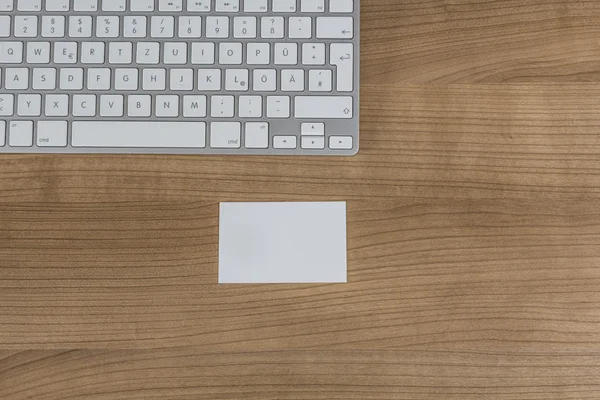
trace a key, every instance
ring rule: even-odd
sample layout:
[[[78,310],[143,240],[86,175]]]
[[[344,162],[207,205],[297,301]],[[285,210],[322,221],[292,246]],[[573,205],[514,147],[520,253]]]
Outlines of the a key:
[[[212,96],[211,101],[211,116],[217,118],[232,118],[234,115],[234,96]]]
[[[18,64],[22,63],[23,59],[23,42],[0,42],[0,64]]]
[[[98,9],[98,5],[97,0],[73,0],[73,7],[74,11],[81,12],[96,12]]]
[[[30,15],[25,16],[21,15],[17,15],[14,19],[14,37],[36,37],[38,33],[37,26],[38,28],[38,17]]]
[[[101,0],[102,4],[102,11],[109,12],[124,12],[126,9],[126,1],[124,0]]]
[[[68,127],[66,121],[39,121],[37,124],[37,136],[36,145],[42,147],[65,147],[67,144],[67,133]]]
[[[324,149],[325,142],[325,138],[323,137],[310,137],[306,136],[301,138],[301,147],[304,149]]]
[[[296,69],[292,69],[288,70],[281,70],[281,90],[284,91],[299,92],[304,91],[304,70]]]
[[[273,16],[271,17],[261,17],[261,38],[284,38],[284,17],[279,17]]]
[[[247,43],[247,58],[246,62],[251,65],[268,65],[270,62],[270,43]]]
[[[46,11],[53,12],[61,12],[68,11],[70,7],[70,3],[69,0],[46,0],[45,4],[46,10]]]
[[[149,95],[128,95],[127,98],[127,111],[128,116],[133,117],[150,117],[151,115],[152,97]]]
[[[209,12],[211,9],[211,0],[187,0],[187,10],[190,12]]]
[[[183,97],[183,118],[202,118],[206,117],[207,105],[207,100],[206,96],[202,95],[187,95]]]
[[[209,65],[215,63],[215,43],[205,43],[193,42],[192,45],[191,64],[202,64]]]
[[[41,36],[45,38],[50,37],[59,38],[64,37],[65,33],[65,28],[66,20],[64,16],[42,16],[42,23]],[[90,31],[91,33],[91,26]]]
[[[234,17],[234,32],[233,34],[234,38],[256,38],[257,32],[257,21],[256,17]]]
[[[156,95],[156,100],[155,115],[158,117],[177,117],[179,114],[179,96],[173,95]]]
[[[62,90],[83,90],[83,68],[61,68],[59,75],[59,88]]]
[[[115,78],[114,89],[120,91],[133,91],[138,89],[138,68],[117,68],[114,72]]]
[[[13,11],[14,4],[14,0],[0,0],[0,11],[5,12],[9,11]]]
[[[4,72],[4,83],[5,89],[14,90],[25,90],[29,88],[29,72],[28,68],[6,68]]]
[[[0,121],[0,147],[5,145],[6,131],[6,121]]]
[[[238,43],[224,42],[219,45],[219,63],[223,65],[233,65],[242,63],[242,43]]]
[[[354,8],[354,0],[329,0],[330,2],[330,12],[333,13],[352,13]]]
[[[248,122],[245,126],[245,147],[251,149],[261,148],[263,149],[268,148],[269,138],[269,127],[268,123],[264,122]]]
[[[111,70],[108,68],[89,68],[87,75],[87,88],[90,90],[96,90],[100,91],[105,90],[109,90],[111,86]]]
[[[302,63],[305,65],[325,65],[325,43],[304,43],[302,46]]]
[[[309,17],[291,17],[289,20],[289,38],[294,39],[308,39],[312,37],[312,19]]]
[[[36,116],[40,116],[41,112],[41,95],[37,94],[19,94],[17,101],[17,116],[29,116],[31,117]]]
[[[17,10],[20,11],[26,11],[33,12],[40,11],[41,9],[41,5],[42,1],[40,0],[17,0]]]
[[[154,11],[154,0],[130,0],[130,10],[133,12],[149,12]]]
[[[306,136],[324,136],[325,134],[325,124],[323,123],[302,123],[301,126],[301,135]]]
[[[225,90],[230,91],[248,91],[249,81],[248,83],[249,71],[246,69],[227,69],[225,75]]]
[[[174,35],[174,17],[170,16],[152,16],[151,21],[151,37],[158,38],[172,38]]]
[[[45,116],[64,117],[68,115],[69,111],[69,96],[61,94],[62,95],[52,95],[50,94],[45,96]]]
[[[198,69],[198,91],[217,91],[221,89],[221,69]]]
[[[177,42],[173,43],[164,43],[164,54],[163,58],[165,64],[187,64],[187,43],[183,42]]]
[[[301,12],[306,13],[321,13],[325,11],[324,0],[301,0]]]
[[[73,99],[73,108],[72,112],[74,117],[94,117],[96,114],[96,95],[74,95],[72,99]]]
[[[186,16],[182,17],[179,17],[179,21],[178,36],[181,38],[200,38],[202,30],[202,21],[201,17],[197,16]]]
[[[273,136],[273,148],[278,149],[295,149],[297,146],[297,138],[296,136],[286,135],[281,135],[277,136]]]
[[[290,96],[267,96],[267,110],[266,114],[268,118],[290,118]]]
[[[309,70],[309,91],[314,92],[328,92],[332,91],[332,70]]]
[[[229,37],[229,17],[224,17],[220,16],[216,17],[211,16],[206,18],[206,38],[225,38]]]
[[[353,98],[349,96],[297,96],[294,101],[295,105],[294,117],[302,119],[308,118],[313,119],[351,119],[353,116]]]
[[[298,43],[276,43],[274,47],[274,63],[280,65],[296,65],[298,58]]]
[[[11,17],[7,15],[0,15],[0,38],[5,38],[10,36],[11,32]]]
[[[56,68],[36,68],[33,70],[32,83],[32,88],[36,90],[56,90]]]
[[[158,69],[144,69],[142,73],[143,77],[142,82],[142,86],[143,90],[154,91],[166,90],[166,69]]]
[[[123,109],[124,101],[122,95],[100,95],[100,116],[105,117],[123,117]]]
[[[83,37],[88,38],[92,36],[92,16],[69,16],[69,37]]]
[[[14,95],[12,94],[4,94],[0,93],[0,116],[12,116],[14,112]]]
[[[216,4],[215,8],[217,12],[238,12],[239,10],[239,4],[240,0],[215,0]]]
[[[262,117],[262,96],[239,96],[239,108],[238,106],[239,113],[239,117],[244,118],[258,118]]]
[[[72,146],[77,147],[128,147],[159,148],[163,147],[174,148],[201,148],[205,147],[206,126],[204,122],[160,122],[154,121],[150,122],[106,121],[75,121],[72,125]]]
[[[354,20],[352,17],[318,17],[317,22],[316,37],[320,39],[352,39],[354,36],[353,30]]]
[[[353,43],[332,43],[330,49],[330,63],[336,66],[336,89],[340,92],[353,92],[353,70],[354,58]]]
[[[33,144],[33,121],[14,121],[9,123],[9,146],[14,147],[31,147]]]
[[[164,12],[181,12],[183,8],[182,0],[159,0],[158,5],[159,3],[159,11]]]
[[[104,54],[105,44],[102,42],[83,42],[81,46],[81,62],[85,64],[100,64],[104,63]]]
[[[27,63],[34,64],[45,64],[50,62],[50,42],[27,42]]]
[[[96,19],[96,36],[100,38],[114,38],[119,37],[119,33],[120,29],[119,24],[120,16],[98,16]]]
[[[110,64],[129,64],[132,62],[132,58],[133,46],[131,42],[110,42],[109,47],[108,56]]]
[[[268,12],[267,0],[244,0],[244,11],[250,13]]]
[[[267,91],[275,91],[277,88],[276,84],[277,76],[276,78],[277,72],[275,69],[255,69],[253,72],[253,90],[258,92]]]
[[[173,91],[189,91],[193,90],[193,77],[194,73],[192,69],[172,69],[170,72],[170,89]]]
[[[272,0],[272,2],[273,12],[280,13],[288,13],[295,12],[296,10],[296,0]]]
[[[238,122],[212,122],[210,128],[210,148],[241,148],[241,124]]]
[[[160,47],[159,43],[153,42],[138,42],[136,46],[136,62],[139,64],[158,64],[160,55]]]
[[[349,150],[353,148],[353,140],[352,136],[333,136],[329,137],[329,148],[335,150]]]
[[[126,38],[142,38],[146,37],[147,25],[147,20],[145,16],[125,16],[124,19],[123,36]]]

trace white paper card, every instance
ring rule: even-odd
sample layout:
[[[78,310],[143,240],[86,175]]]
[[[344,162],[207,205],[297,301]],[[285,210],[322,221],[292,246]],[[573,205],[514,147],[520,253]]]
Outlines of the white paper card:
[[[246,202],[244,203],[220,203],[219,239],[219,283],[312,283],[347,282],[346,233],[346,202]]]

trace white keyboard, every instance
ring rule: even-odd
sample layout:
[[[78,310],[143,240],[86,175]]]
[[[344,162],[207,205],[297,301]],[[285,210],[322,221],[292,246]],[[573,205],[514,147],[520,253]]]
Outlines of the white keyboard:
[[[359,71],[359,0],[0,0],[0,152],[41,153],[153,153],[319,155],[352,155],[358,151]]]

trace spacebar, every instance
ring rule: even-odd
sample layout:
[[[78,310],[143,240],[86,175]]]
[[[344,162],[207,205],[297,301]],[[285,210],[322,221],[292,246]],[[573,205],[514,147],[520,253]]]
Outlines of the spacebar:
[[[204,148],[206,141],[206,126],[204,122],[194,122],[122,121],[73,121],[72,126],[72,147],[106,147],[177,148]]]

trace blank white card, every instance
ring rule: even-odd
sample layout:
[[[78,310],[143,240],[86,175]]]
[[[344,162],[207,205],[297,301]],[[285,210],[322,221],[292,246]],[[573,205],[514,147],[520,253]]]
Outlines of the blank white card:
[[[220,203],[219,238],[219,283],[312,283],[347,282],[346,231],[346,202],[246,202],[244,203]]]

